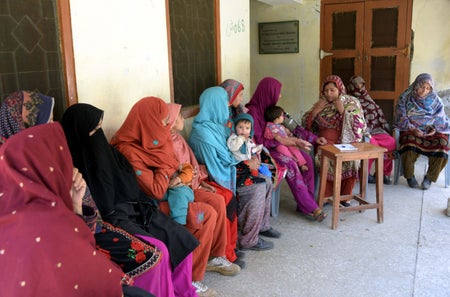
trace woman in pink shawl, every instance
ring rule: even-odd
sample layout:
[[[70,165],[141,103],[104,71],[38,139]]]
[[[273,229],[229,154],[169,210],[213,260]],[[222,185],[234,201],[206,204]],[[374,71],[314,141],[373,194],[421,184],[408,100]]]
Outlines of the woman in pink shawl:
[[[217,210],[218,216],[217,224],[216,228],[226,229],[226,233],[220,235],[224,236],[223,240],[227,241],[225,254],[228,260],[237,264],[242,267],[246,264],[241,260],[236,261],[237,257],[235,252],[237,239],[237,225],[236,202],[231,191],[223,187],[212,181],[208,181],[208,174],[205,166],[199,164],[192,150],[186,141],[180,133],[184,126],[184,119],[181,113],[181,104],[169,103],[169,124],[171,128],[172,141],[174,146],[175,153],[180,164],[190,164],[195,169],[195,175],[189,183],[194,192],[195,200],[207,203]]]
[[[296,161],[283,155],[276,151],[276,147],[281,144],[288,145],[297,145],[303,148],[310,146],[313,143],[323,144],[323,139],[306,130],[299,126],[293,131],[294,135],[299,138],[287,138],[283,140],[287,143],[281,143],[274,139],[265,139],[264,134],[266,123],[264,116],[265,111],[268,107],[276,105],[281,95],[281,82],[271,77],[265,77],[259,83],[250,101],[246,106],[248,109],[248,113],[254,118],[254,139],[257,144],[262,144],[269,149],[271,155],[275,160],[279,166],[287,168],[286,180],[297,204],[297,210],[320,222],[326,217],[326,213],[318,207],[314,197],[315,192],[314,181],[314,171],[312,170],[301,172]],[[307,153],[302,151],[302,154],[307,163],[307,168],[314,168],[313,162],[311,156]]]

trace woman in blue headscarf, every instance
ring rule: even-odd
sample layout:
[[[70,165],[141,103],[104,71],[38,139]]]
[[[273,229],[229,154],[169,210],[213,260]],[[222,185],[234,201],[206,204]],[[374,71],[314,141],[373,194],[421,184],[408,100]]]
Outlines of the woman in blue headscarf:
[[[229,119],[228,94],[222,87],[212,87],[205,90],[200,97],[200,113],[195,117],[189,139],[189,143],[199,163],[206,165],[209,176],[212,180],[236,193],[239,202],[238,215],[238,223],[240,231],[239,242],[242,249],[265,250],[273,248],[273,243],[262,239],[258,235],[276,235],[277,231],[270,227],[270,208],[272,188],[272,183],[268,182],[257,183],[249,185],[236,185],[236,167],[239,162],[233,156],[227,146],[227,139],[230,135],[230,130],[227,125]],[[255,158],[247,162],[250,169],[258,169],[259,163]]]
[[[430,74],[426,73],[421,73],[403,94],[401,94],[397,104],[395,125],[400,131],[400,146],[399,150],[402,160],[404,175],[410,187],[415,188],[419,187],[418,183],[414,175],[414,165],[419,155],[424,155],[428,157],[428,169],[422,183],[422,189],[428,189],[432,182],[436,182],[440,173],[447,163],[448,159],[450,124],[450,120],[445,113],[443,103],[441,99],[434,90],[434,83]]]

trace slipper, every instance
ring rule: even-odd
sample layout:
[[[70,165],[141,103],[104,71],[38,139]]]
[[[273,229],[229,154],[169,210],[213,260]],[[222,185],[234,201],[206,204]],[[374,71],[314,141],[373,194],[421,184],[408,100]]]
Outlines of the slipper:
[[[326,218],[327,214],[328,213],[325,213],[322,209],[318,214],[314,216],[316,221],[319,222],[321,222]]]

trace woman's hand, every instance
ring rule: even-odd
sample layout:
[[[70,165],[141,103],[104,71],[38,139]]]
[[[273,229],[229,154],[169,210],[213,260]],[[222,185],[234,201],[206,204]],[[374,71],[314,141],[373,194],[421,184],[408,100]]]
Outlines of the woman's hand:
[[[73,168],[72,185],[70,190],[70,194],[72,199],[73,206],[73,210],[75,214],[82,215],[82,199],[85,193],[87,185],[81,174],[78,170],[77,168]]]
[[[307,151],[310,151],[311,149],[312,144],[309,142],[299,138],[298,139],[297,137],[296,144],[298,147],[303,149]]]
[[[419,129],[415,128],[411,128],[410,130],[415,136],[419,137],[423,137],[424,135],[424,133]]]
[[[174,176],[176,177],[172,177],[169,182],[169,188],[173,188],[181,186],[182,184],[181,178],[178,176]]]
[[[327,142],[326,138],[322,137],[318,137],[316,140],[316,144],[320,145],[324,145],[328,143]]]
[[[334,104],[336,108],[340,114],[343,114],[345,110],[344,107],[343,103],[340,96],[339,95],[335,101],[334,99]]]
[[[434,135],[436,133],[436,129],[435,128],[430,126],[427,130],[427,133],[423,134],[424,137],[426,137]]]
[[[207,183],[203,181],[202,181],[200,186],[198,187],[206,191],[214,193],[216,192],[216,188]]]
[[[252,158],[251,159],[246,162],[248,162],[247,164],[251,170],[258,170],[260,165],[260,162],[256,156],[252,156]]]

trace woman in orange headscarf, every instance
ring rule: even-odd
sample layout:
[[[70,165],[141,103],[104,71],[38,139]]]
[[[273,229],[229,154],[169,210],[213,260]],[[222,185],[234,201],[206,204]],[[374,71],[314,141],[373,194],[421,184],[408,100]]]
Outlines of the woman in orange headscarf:
[[[172,144],[169,122],[169,110],[166,103],[162,99],[154,97],[147,97],[138,101],[132,108],[123,124],[110,141],[129,161],[134,168],[141,189],[148,195],[157,199],[162,210],[172,214],[174,206],[171,202],[171,195],[176,197],[175,204],[181,189],[183,195],[189,195],[189,189],[193,198],[192,190],[185,185],[186,180],[192,179],[193,171],[189,172],[189,168],[178,161]],[[177,215],[182,215],[183,210],[186,217],[186,228],[200,241],[200,245],[193,251],[193,284],[201,294],[205,286],[202,282],[207,266],[216,265],[216,259],[225,255],[225,241],[219,239],[219,233],[223,231],[218,224],[217,212],[212,206],[202,202],[189,202],[186,209],[176,203]],[[221,274],[234,275],[240,271],[237,265],[230,263],[225,264],[219,261]]]

